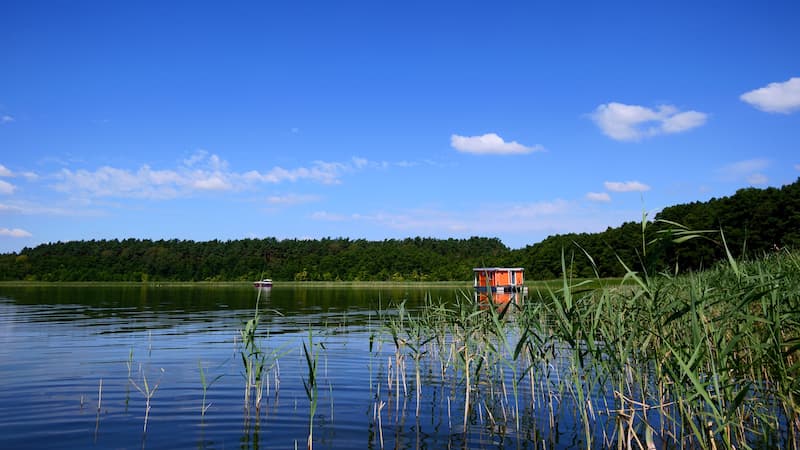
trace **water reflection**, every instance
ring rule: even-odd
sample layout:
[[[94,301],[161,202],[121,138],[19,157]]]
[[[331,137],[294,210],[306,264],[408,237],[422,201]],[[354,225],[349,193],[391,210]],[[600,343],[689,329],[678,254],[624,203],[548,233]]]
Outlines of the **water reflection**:
[[[276,286],[266,292],[247,286],[221,287],[200,286],[182,287],[129,286],[0,287],[0,414],[9,419],[0,423],[0,448],[231,448],[304,448],[309,424],[309,359],[314,360],[318,404],[313,420],[315,448],[401,448],[532,447],[532,441],[498,419],[512,410],[508,392],[513,383],[512,372],[489,373],[497,385],[488,385],[486,379],[475,381],[473,399],[480,399],[465,412],[462,351],[443,333],[427,341],[425,357],[416,362],[408,351],[414,343],[410,334],[405,357],[397,359],[396,343],[377,316],[398,318],[399,312],[389,307],[403,302],[405,312],[416,312],[429,303],[436,305],[473,297],[471,292],[458,289],[401,288],[369,289]],[[538,433],[549,426],[526,409],[524,427],[530,437],[545,436],[553,444],[558,433]],[[260,313],[257,334],[258,346],[243,351],[245,323],[253,318],[257,302]],[[259,388],[247,387],[246,357],[262,362]],[[257,392],[264,397],[256,405],[244,392]],[[567,400],[558,402],[558,408],[571,409]],[[478,359],[466,365],[475,374]],[[419,400],[415,397],[416,385],[422,386]],[[303,348],[307,345],[313,357],[307,358]]]
[[[365,314],[404,300],[408,308],[415,308],[423,303],[426,295],[447,300],[454,298],[454,289],[398,288],[325,288],[298,286],[294,287],[274,287],[270,289],[255,289],[251,286],[219,287],[209,286],[159,287],[151,285],[98,287],[70,286],[37,286],[0,286],[0,305],[15,305],[25,311],[24,320],[35,322],[80,322],[79,326],[103,326],[109,321],[147,321],[139,325],[161,327],[186,322],[213,322],[226,315],[237,316],[251,312],[259,296],[262,309],[279,312],[282,318],[302,316],[304,324],[324,316],[331,317],[346,313],[355,321]]]
[[[250,287],[62,286],[0,286],[0,405],[0,448],[230,448],[293,448],[296,442],[303,446],[308,424],[302,377],[305,365],[300,349],[310,329],[321,339],[319,368],[325,382],[320,385],[320,408],[315,418],[318,428],[316,448],[354,448],[366,445],[371,416],[365,412],[370,406],[368,367],[371,362],[369,343],[377,312],[400,300],[413,310],[431,298],[452,299],[457,294],[455,289],[400,288],[370,289],[295,287],[274,287],[266,294]],[[262,315],[258,334],[265,350],[281,353],[279,365],[273,370],[263,406],[252,416],[244,414],[240,330],[253,313],[257,298]],[[147,397],[131,386],[143,387],[146,378],[151,389],[159,382],[150,402],[146,436],[143,432]],[[203,415],[201,367],[205,368],[207,379],[219,379],[207,390],[207,409]]]

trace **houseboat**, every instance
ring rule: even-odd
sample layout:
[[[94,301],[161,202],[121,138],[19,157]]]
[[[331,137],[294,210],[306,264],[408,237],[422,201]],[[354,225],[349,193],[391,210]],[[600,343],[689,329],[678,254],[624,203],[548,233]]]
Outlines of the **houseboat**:
[[[481,267],[473,269],[474,287],[476,299],[485,300],[492,298],[495,302],[504,303],[513,300],[519,302],[527,293],[527,287],[524,286],[524,269],[517,267],[510,268],[496,267]]]

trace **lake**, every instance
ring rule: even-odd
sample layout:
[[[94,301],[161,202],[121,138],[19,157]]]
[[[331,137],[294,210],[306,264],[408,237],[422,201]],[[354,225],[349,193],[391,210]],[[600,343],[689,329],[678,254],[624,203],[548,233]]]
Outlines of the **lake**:
[[[262,292],[249,286],[219,287],[206,286],[165,287],[135,286],[0,286],[0,426],[0,448],[306,448],[312,422],[312,446],[319,449],[382,448],[528,448],[580,446],[578,441],[536,431],[548,428],[547,417],[534,418],[515,408],[510,365],[496,385],[470,383],[493,391],[489,400],[475,401],[465,418],[464,371],[458,371],[459,353],[442,340],[439,358],[414,359],[412,340],[406,336],[403,358],[396,351],[396,337],[382,323],[399,314],[395,306],[404,300],[404,312],[413,313],[426,305],[447,303],[470,294],[456,288],[393,287],[389,288],[281,287]],[[246,361],[255,360],[263,364],[258,389],[262,398],[256,406],[254,389],[247,389]],[[254,341],[256,351],[248,350],[241,331],[254,316],[257,301],[261,313]],[[519,396],[532,397],[521,382]],[[420,397],[414,391],[420,379]],[[251,392],[247,407],[244,392]]]

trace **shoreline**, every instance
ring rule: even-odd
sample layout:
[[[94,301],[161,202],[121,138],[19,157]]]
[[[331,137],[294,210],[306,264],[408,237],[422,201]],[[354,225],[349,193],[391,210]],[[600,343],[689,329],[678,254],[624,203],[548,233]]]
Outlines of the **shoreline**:
[[[182,287],[191,288],[204,287],[208,288],[239,287],[253,287],[253,281],[166,281],[162,282],[152,281],[145,282],[103,281],[0,281],[0,287],[116,287],[177,288]],[[285,287],[334,288],[450,288],[473,289],[472,280],[463,281],[407,281],[403,282],[383,281],[275,281],[272,289],[280,289]],[[580,279],[571,279],[571,285],[588,281],[590,286],[599,287],[607,287],[616,284],[631,284],[622,278]],[[552,280],[541,280],[527,281],[523,284],[530,289],[551,287],[554,291],[563,288],[564,279],[554,279]]]

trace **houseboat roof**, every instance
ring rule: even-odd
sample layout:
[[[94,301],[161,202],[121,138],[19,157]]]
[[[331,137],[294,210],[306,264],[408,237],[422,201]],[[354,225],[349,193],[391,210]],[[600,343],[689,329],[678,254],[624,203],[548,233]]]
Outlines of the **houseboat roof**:
[[[473,271],[476,272],[487,272],[508,271],[524,271],[524,268],[518,267],[480,267],[478,268],[474,268]]]

